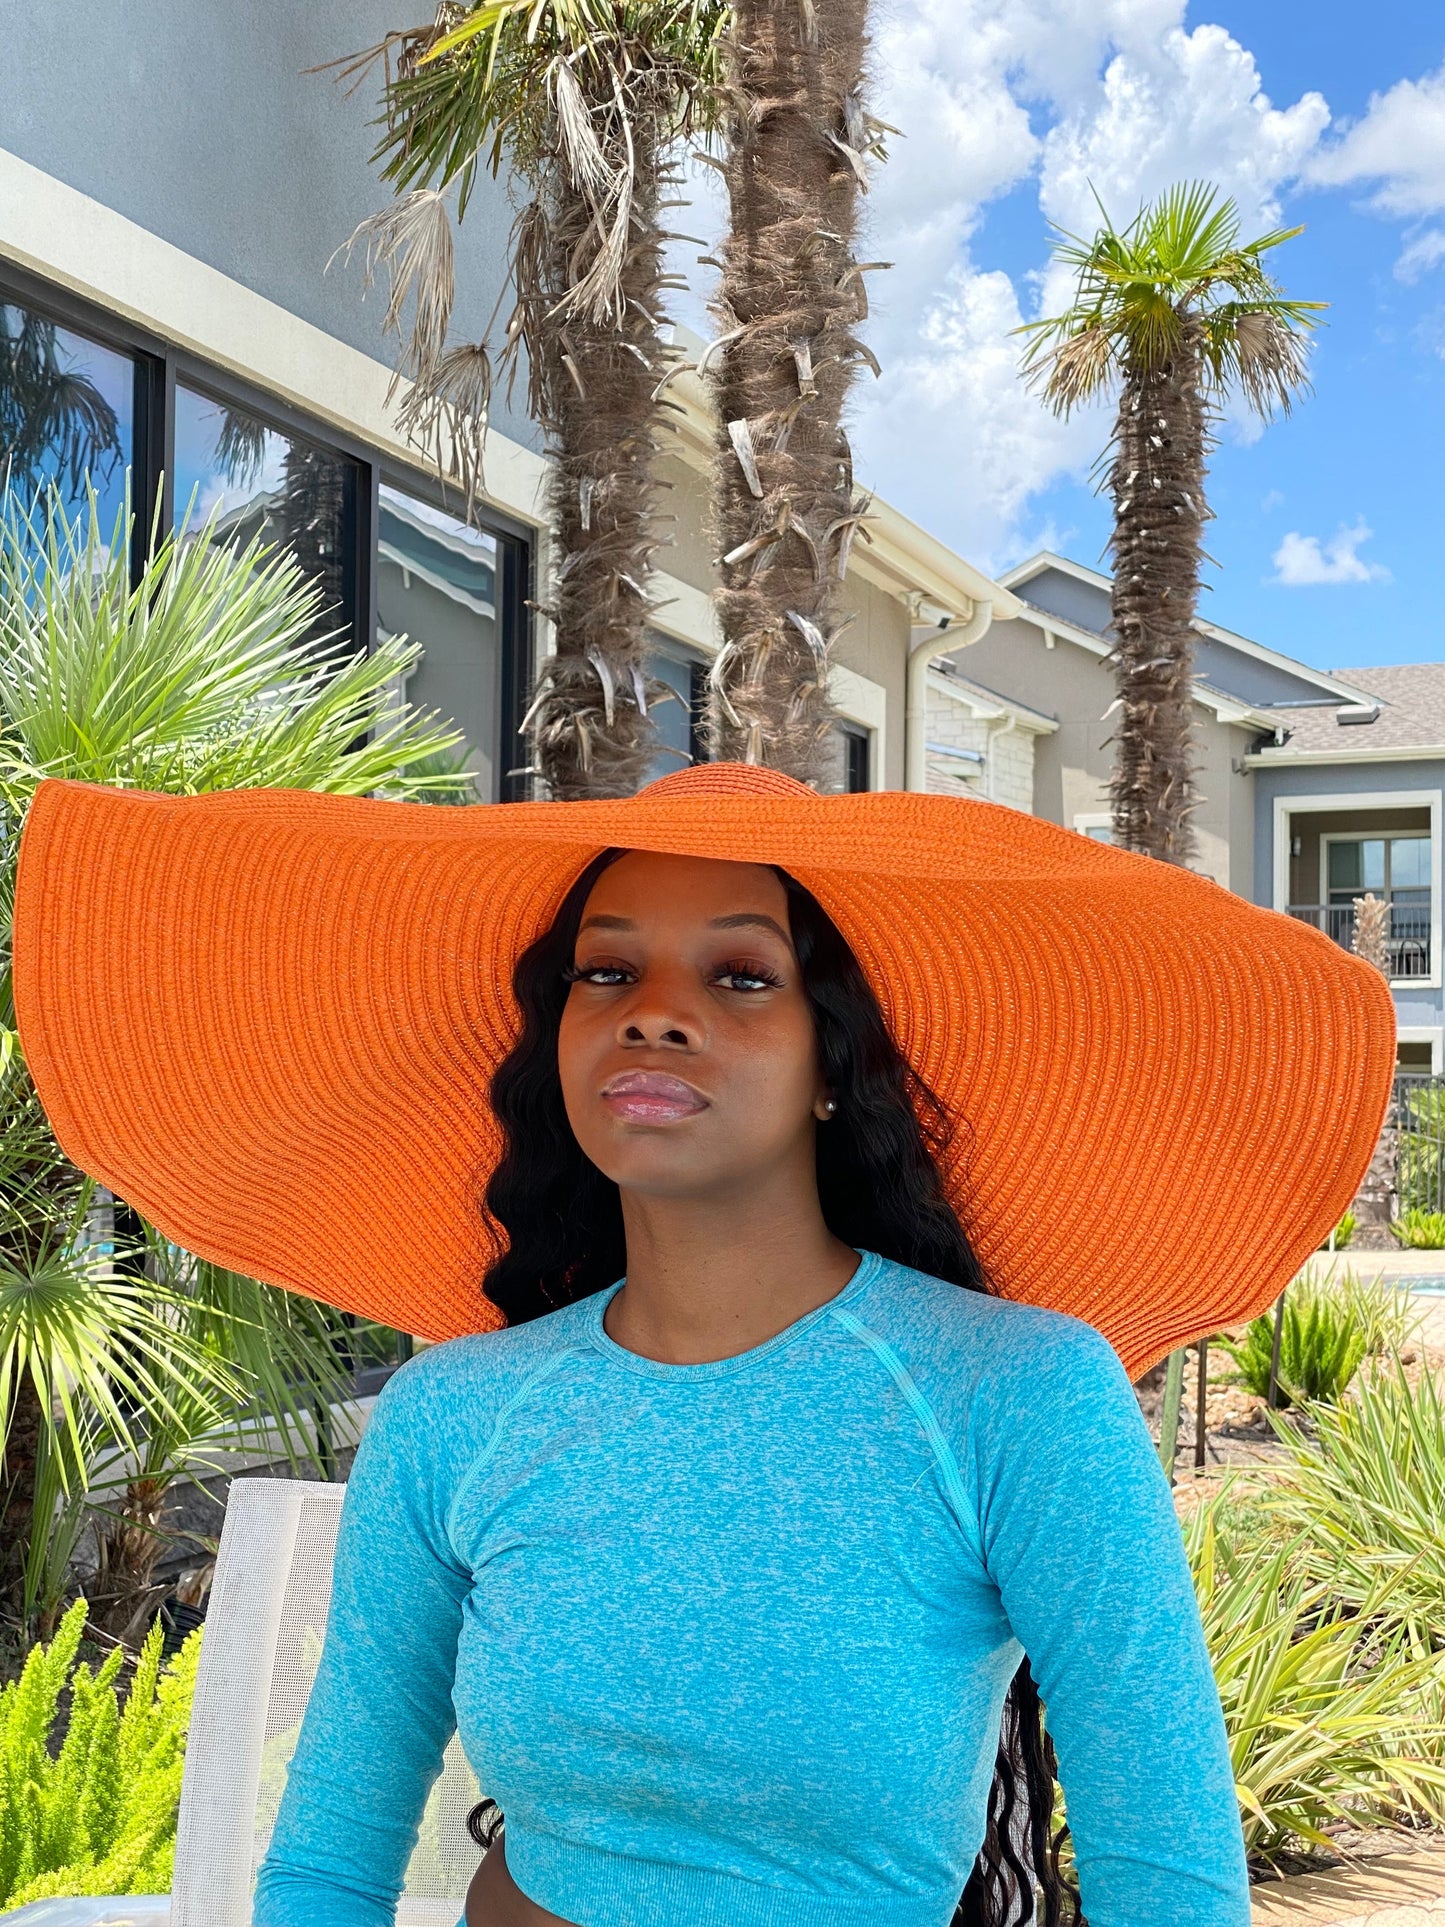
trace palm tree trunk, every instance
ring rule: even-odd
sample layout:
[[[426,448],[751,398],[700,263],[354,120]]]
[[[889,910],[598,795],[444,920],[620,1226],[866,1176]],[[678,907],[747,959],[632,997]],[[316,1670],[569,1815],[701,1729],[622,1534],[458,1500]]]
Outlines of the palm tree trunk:
[[[572,294],[590,254],[597,252],[599,222],[592,202],[568,188],[532,202],[519,224],[519,330],[529,349],[532,411],[546,431],[553,460],[549,503],[559,558],[547,612],[555,623],[556,653],[540,674],[528,724],[537,768],[556,800],[631,795],[649,772],[657,747],[648,705],[668,692],[647,678],[647,622],[654,605],[646,587],[658,538],[654,465],[660,416],[655,391],[668,362],[659,327],[664,238],[659,212],[662,187],[673,177],[660,164],[655,127],[640,113],[632,127],[628,153],[614,157],[630,174],[630,218],[617,284],[617,320],[581,312]]]
[[[1194,854],[1192,815],[1196,805],[1192,683],[1194,646],[1192,626],[1200,578],[1208,429],[1197,328],[1186,324],[1178,354],[1158,367],[1130,369],[1126,374],[1115,429],[1115,453],[1110,480],[1116,516],[1112,538],[1114,658],[1119,719],[1111,794],[1116,839],[1125,847],[1182,865]]]
[[[841,414],[859,359],[871,359],[852,331],[866,310],[862,275],[851,251],[865,156],[877,143],[861,103],[867,0],[738,0],[731,37],[726,178],[731,209],[717,310],[723,342],[717,388],[720,428],[715,507],[723,557],[717,601],[724,645],[713,671],[711,731],[718,753],[817,782],[829,774],[833,711],[828,692],[829,651],[838,627],[838,596],[859,514]]]

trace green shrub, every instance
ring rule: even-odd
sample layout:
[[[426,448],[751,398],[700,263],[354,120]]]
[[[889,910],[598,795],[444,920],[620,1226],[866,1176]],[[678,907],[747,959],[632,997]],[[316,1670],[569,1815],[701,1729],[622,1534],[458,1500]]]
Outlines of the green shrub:
[[[1409,1294],[1395,1285],[1381,1283],[1378,1278],[1365,1278],[1347,1268],[1332,1281],[1331,1288],[1338,1292],[1365,1338],[1367,1353],[1371,1355],[1389,1355],[1403,1348],[1424,1315]]]
[[[1393,1606],[1399,1574],[1381,1573],[1359,1614],[1302,1571],[1298,1541],[1266,1548],[1231,1543],[1217,1500],[1200,1508],[1185,1533],[1204,1627],[1222,1703],[1246,1846],[1257,1867],[1297,1840],[1324,1847],[1332,1845],[1325,1826],[1346,1819],[1353,1827],[1406,1825],[1445,1820],[1445,1655],[1422,1645]]]
[[[184,1748],[201,1635],[192,1635],[174,1661],[162,1666],[162,1631],[157,1623],[142,1648],[122,1711],[116,1685],[123,1655],[117,1645],[97,1670],[75,1661],[88,1610],[82,1599],[67,1613],[50,1645],[31,1649],[20,1678],[0,1689],[0,1910],[61,1896],[168,1892],[170,1887]],[[63,1741],[53,1756],[47,1743],[57,1722],[61,1694],[68,1686],[70,1701]]]
[[[1333,1231],[1333,1249],[1337,1251],[1347,1248],[1351,1241],[1357,1226],[1357,1214],[1352,1210],[1346,1210]],[[1331,1248],[1329,1240],[1319,1248],[1323,1250]]]
[[[1336,1285],[1323,1283],[1306,1274],[1290,1288],[1285,1303],[1279,1362],[1280,1399],[1284,1404],[1336,1400],[1351,1380],[1369,1347],[1369,1335],[1358,1298]],[[1268,1396],[1275,1321],[1273,1312],[1252,1319],[1241,1342],[1225,1339],[1220,1342],[1234,1362],[1246,1387],[1258,1397]]]
[[[1406,1210],[1401,1218],[1393,1222],[1392,1229],[1401,1244],[1408,1248],[1435,1250],[1445,1250],[1445,1211],[1424,1209],[1413,1207]]]
[[[1403,1090],[1400,1104],[1397,1155],[1397,1182],[1401,1204],[1407,1214],[1410,1209],[1438,1210],[1445,1195],[1445,1088],[1433,1083]]]
[[[1399,1369],[1384,1367],[1363,1376],[1348,1401],[1314,1410],[1313,1440],[1281,1427],[1291,1458],[1262,1501],[1281,1531],[1299,1535],[1299,1559],[1308,1574],[1360,1611],[1384,1576],[1393,1582],[1392,1607],[1422,1640],[1445,1647],[1445,1396],[1429,1372],[1413,1387]]]

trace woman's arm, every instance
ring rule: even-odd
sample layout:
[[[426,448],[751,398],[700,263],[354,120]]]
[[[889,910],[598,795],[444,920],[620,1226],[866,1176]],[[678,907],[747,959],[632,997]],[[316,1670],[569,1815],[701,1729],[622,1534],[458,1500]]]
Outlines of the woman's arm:
[[[1221,1709],[1171,1495],[1131,1386],[1108,1341],[1078,1320],[1052,1318],[1027,1357],[985,1378],[978,1391],[987,1412],[977,1470],[985,1556],[1016,1635],[1029,1657],[1056,1747],[1089,1927],[1248,1927],[1250,1915],[1243,1841]]]
[[[389,1927],[426,1799],[454,1725],[452,1689],[462,1606],[471,1579],[451,1553],[440,1512],[437,1427],[420,1392],[429,1375],[425,1353],[383,1388],[359,1448],[343,1507],[325,1645],[269,1850],[259,1874],[253,1916],[255,1927]]]

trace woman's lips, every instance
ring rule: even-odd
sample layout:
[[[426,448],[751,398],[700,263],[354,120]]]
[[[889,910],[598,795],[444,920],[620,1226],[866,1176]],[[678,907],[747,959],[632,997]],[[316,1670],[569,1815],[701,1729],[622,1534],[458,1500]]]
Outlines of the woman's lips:
[[[679,1078],[660,1072],[639,1071],[614,1077],[602,1088],[601,1099],[611,1113],[620,1120],[650,1123],[664,1123],[696,1114],[707,1108],[707,1100],[693,1087]]]

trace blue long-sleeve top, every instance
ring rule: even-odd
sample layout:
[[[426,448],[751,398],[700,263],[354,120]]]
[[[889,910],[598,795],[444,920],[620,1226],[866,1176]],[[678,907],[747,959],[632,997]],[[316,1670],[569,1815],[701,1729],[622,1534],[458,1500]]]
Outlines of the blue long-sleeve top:
[[[697,1366],[654,1362],[618,1346],[603,1329],[610,1289],[519,1328],[450,1342],[417,1356],[386,1385],[361,1444],[345,1501],[325,1647],[256,1898],[255,1927],[379,1927],[390,1921],[427,1793],[454,1725],[483,1788],[505,1811],[507,1864],[524,1894],[577,1927],[946,1927],[981,1846],[1005,1689],[1026,1651],[1048,1709],[1090,1927],[1248,1927],[1246,1864],[1222,1717],[1171,1499],[1128,1380],[1108,1341],[1076,1318],[968,1292],[867,1254],[843,1292],[752,1351]]]

